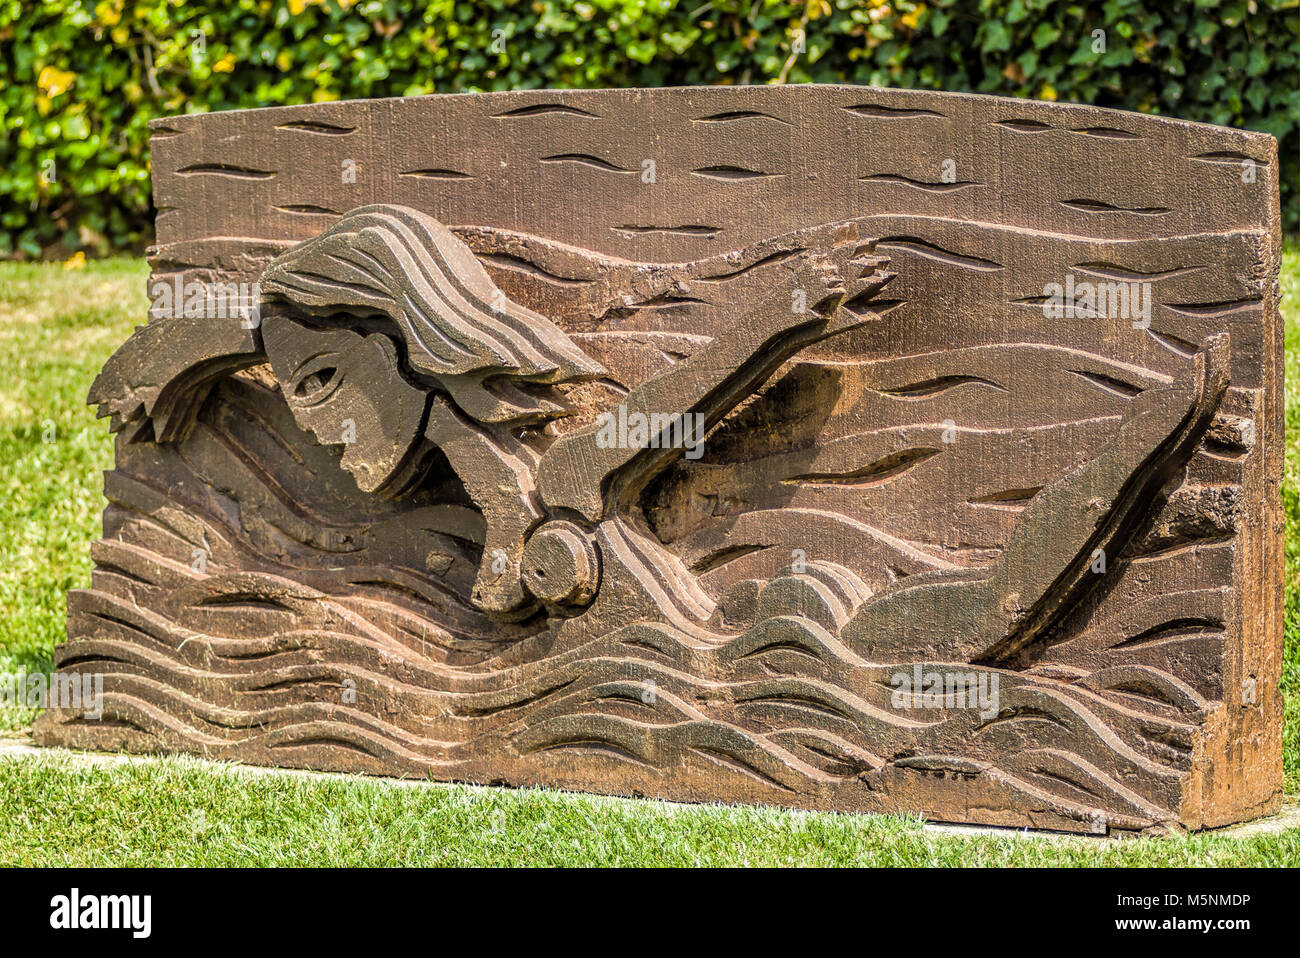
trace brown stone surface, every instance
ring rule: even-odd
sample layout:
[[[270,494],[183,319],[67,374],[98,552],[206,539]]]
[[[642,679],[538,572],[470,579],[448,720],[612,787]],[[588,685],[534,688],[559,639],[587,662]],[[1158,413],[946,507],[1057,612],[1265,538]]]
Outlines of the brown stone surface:
[[[1276,810],[1280,804],[1281,510],[1282,427],[1276,145],[1269,136],[1093,108],[957,95],[831,86],[509,93],[338,103],[174,118],[156,124],[153,158],[159,230],[151,283],[260,283],[260,317],[154,315],[107,363],[89,396],[119,435],[91,588],[71,592],[61,671],[105,673],[103,719],[52,709],[36,726],[43,744],[192,752],[254,763],[850,811],[913,811],[939,820],[1085,831],[1218,826]],[[1053,313],[1050,284],[1131,293],[1127,306],[1090,316]],[[905,694],[937,674],[947,695]]]

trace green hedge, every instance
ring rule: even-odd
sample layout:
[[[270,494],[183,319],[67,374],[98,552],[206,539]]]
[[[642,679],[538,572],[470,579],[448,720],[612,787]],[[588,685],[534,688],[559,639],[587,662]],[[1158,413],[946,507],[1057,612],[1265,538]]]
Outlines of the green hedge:
[[[0,255],[37,256],[141,247],[151,231],[147,121],[168,114],[320,100],[474,90],[828,81],[982,92],[1092,103],[1267,131],[1281,140],[1285,226],[1297,230],[1300,19],[1296,1],[1114,0],[1098,4],[1027,0],[912,3],[901,0],[779,2],[775,0],[611,0],[400,3],[393,0],[237,0],[226,3],[141,0],[0,0]],[[1105,51],[1096,49],[1097,30],[1105,33]]]

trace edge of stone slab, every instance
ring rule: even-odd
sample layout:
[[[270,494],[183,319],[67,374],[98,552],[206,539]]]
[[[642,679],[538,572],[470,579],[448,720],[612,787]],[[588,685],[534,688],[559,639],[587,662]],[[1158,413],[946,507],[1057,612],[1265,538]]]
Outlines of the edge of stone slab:
[[[185,760],[223,774],[371,782],[390,787],[411,788],[464,788],[486,792],[495,790],[496,786],[438,782],[426,779],[382,777],[336,772],[269,767],[217,761],[184,754]],[[163,755],[95,752],[56,747],[35,746],[29,739],[0,737],[0,759],[24,760],[45,757],[65,758],[82,767],[109,767],[117,765],[158,763],[164,759]],[[1129,833],[1095,835],[1020,828],[925,821],[922,826],[924,834],[935,837],[946,836],[995,837],[1045,841],[1109,842],[1139,837]],[[1284,802],[1280,813],[1251,821],[1193,833],[1238,838],[1278,834],[1300,827],[1300,803]],[[590,794],[590,798],[617,801],[652,801],[671,810],[684,810],[700,806],[660,799],[635,799]],[[787,809],[786,814],[800,815],[809,813],[796,809]]]

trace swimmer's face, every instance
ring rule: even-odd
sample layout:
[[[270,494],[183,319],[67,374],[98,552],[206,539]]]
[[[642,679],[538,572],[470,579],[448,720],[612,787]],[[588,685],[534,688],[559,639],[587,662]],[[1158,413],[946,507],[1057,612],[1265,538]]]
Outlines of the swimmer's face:
[[[345,329],[318,330],[283,316],[265,317],[262,326],[263,346],[296,422],[325,445],[345,445],[341,465],[353,475],[359,488],[367,493],[382,489],[400,471],[419,438],[428,397],[426,391],[407,382],[401,374],[396,348],[390,338],[378,333],[364,334]]]

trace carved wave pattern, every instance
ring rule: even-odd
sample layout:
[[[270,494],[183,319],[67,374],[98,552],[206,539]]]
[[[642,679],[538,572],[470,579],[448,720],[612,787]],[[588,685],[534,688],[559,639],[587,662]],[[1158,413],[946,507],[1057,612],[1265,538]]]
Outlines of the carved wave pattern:
[[[427,532],[414,552],[400,530],[455,504],[453,494],[400,505],[342,495],[349,486],[335,454],[296,429],[282,402],[242,374],[217,389],[190,437],[176,445],[123,444],[107,486],[106,538],[96,544],[93,587],[70,594],[70,640],[58,653],[61,670],[106,672],[104,720],[91,723],[66,712],[58,717],[110,746],[180,750],[278,765],[658,795],[700,800],[742,800],[824,808],[925,812],[937,793],[961,796],[973,821],[1031,820],[1045,827],[1090,830],[1103,809],[1110,827],[1139,828],[1167,820],[1192,759],[1192,735],[1217,691],[1207,675],[1196,689],[1176,679],[1188,655],[1213,658],[1222,636],[1223,595],[1211,589],[1197,594],[1199,617],[1188,618],[1183,600],[1160,606],[1157,589],[1215,561],[1216,545],[1147,557],[1140,575],[1119,577],[1116,589],[1150,590],[1132,616],[1085,625],[1029,671],[927,662],[921,670],[998,675],[998,710],[892,707],[893,676],[915,666],[866,661],[808,618],[770,618],[737,635],[686,632],[661,624],[634,624],[571,646],[528,622],[504,628],[461,601],[477,560],[477,544]],[[217,476],[239,476],[238,500]]]

